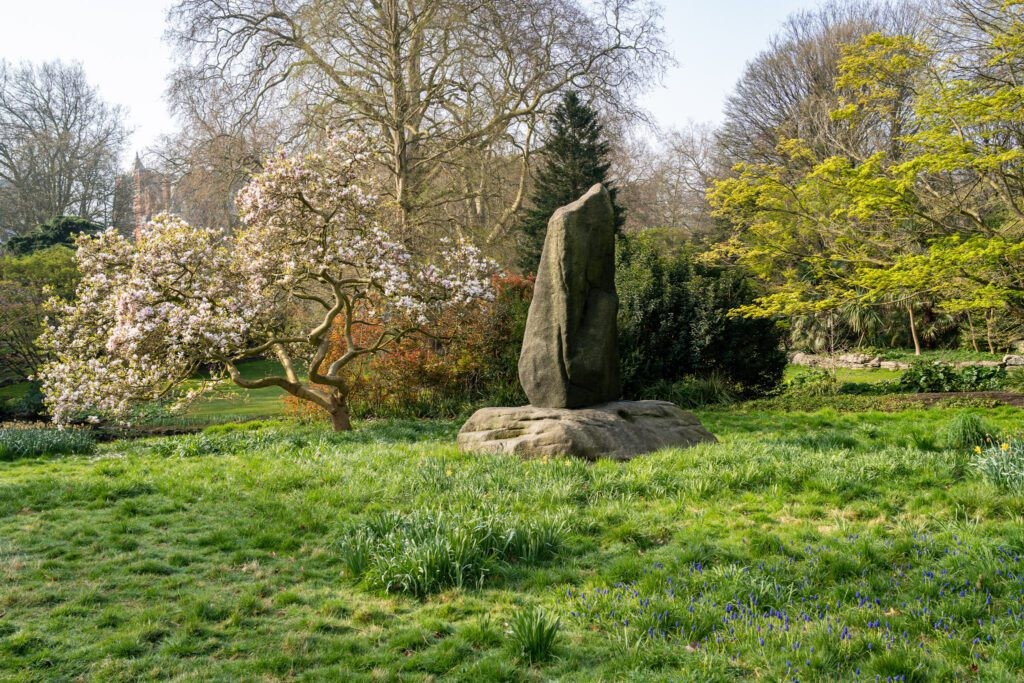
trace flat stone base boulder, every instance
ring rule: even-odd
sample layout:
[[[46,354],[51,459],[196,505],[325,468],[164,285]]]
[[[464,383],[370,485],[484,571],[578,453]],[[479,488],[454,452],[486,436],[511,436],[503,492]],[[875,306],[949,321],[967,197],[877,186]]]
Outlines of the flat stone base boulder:
[[[694,415],[669,402],[657,401],[638,401],[634,402],[613,402],[581,409],[541,408],[530,406],[480,409],[461,428],[457,441],[459,449],[464,452],[491,454],[514,454],[524,457],[573,456],[591,460],[602,458],[627,460],[639,455],[670,447],[687,447],[702,443],[715,443],[717,439],[704,428]]]

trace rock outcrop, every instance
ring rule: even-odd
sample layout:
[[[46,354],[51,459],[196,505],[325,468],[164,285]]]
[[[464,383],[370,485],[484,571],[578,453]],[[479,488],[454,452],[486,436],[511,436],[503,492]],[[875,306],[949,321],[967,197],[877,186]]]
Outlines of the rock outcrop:
[[[616,320],[618,301],[615,289],[615,242],[613,209],[607,190],[597,183],[579,200],[556,211],[549,223],[527,322],[519,365],[519,378],[531,405],[543,408],[579,408],[616,400],[620,395],[619,364],[616,337]]]
[[[591,460],[602,458],[625,460],[646,453],[670,447],[685,447],[716,441],[715,437],[703,427],[696,417],[671,403],[660,401],[629,401],[608,403],[581,409],[556,409],[527,406],[515,408],[485,408],[475,413],[458,434],[458,446],[463,452],[518,455],[524,457],[573,456]]]

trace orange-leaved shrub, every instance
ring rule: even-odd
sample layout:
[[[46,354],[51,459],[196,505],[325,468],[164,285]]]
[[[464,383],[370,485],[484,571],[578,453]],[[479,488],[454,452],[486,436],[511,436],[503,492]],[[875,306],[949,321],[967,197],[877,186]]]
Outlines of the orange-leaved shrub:
[[[447,418],[461,416],[482,405],[521,405],[527,401],[518,382],[517,366],[527,313],[533,290],[533,279],[506,273],[494,277],[495,300],[448,311],[431,328],[408,337],[383,352],[351,365],[349,373],[351,411],[355,417],[417,417]],[[293,416],[309,419],[327,418],[315,405],[285,397],[287,411]],[[353,330],[357,343],[371,343],[378,332],[374,324],[355,325]],[[345,347],[339,328],[332,331],[332,347],[326,363],[341,355]]]

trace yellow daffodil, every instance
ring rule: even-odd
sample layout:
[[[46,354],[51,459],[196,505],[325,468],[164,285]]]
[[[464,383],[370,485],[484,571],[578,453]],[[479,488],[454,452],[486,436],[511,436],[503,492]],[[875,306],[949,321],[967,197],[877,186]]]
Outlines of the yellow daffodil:
[[[1001,448],[1002,451],[1008,451],[1010,447],[1008,443],[1003,443],[1000,448]]]
[[[974,451],[975,453],[980,454],[982,451],[981,447],[979,446],[975,446]]]

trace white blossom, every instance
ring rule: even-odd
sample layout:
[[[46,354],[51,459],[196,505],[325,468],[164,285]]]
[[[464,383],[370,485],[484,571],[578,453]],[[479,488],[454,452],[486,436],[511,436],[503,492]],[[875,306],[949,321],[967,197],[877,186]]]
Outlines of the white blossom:
[[[94,237],[82,236],[78,242],[78,263],[82,276],[75,302],[50,301],[54,323],[39,340],[52,358],[37,372],[52,415],[59,424],[87,416],[123,418],[135,402],[167,395],[203,365],[229,365],[279,341],[279,351],[312,358],[326,338],[309,332],[349,319],[343,315],[333,318],[332,311],[349,311],[356,320],[364,316],[391,323],[381,334],[395,338],[428,321],[448,307],[492,297],[490,278],[495,266],[469,243],[447,243],[431,258],[412,252],[390,233],[387,210],[372,182],[372,152],[365,137],[351,135],[334,138],[322,152],[299,157],[278,154],[239,194],[236,204],[243,227],[235,232],[193,227],[174,215],[159,215],[131,239],[110,229]],[[295,329],[296,312],[308,309],[310,302],[323,302],[309,317],[306,329]]]

